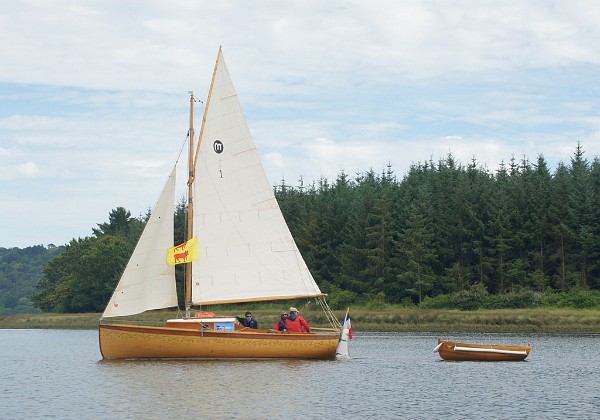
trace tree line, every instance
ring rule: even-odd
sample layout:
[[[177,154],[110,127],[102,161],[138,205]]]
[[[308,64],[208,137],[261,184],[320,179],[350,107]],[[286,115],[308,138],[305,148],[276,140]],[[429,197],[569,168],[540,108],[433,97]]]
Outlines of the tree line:
[[[40,312],[33,305],[31,297],[47,263],[62,252],[64,248],[50,244],[46,247],[38,245],[22,248],[6,248],[0,247],[0,316],[24,313]]]
[[[32,297],[35,306],[45,312],[71,313],[94,312],[103,312],[120,278],[150,215],[150,209],[143,215],[134,218],[129,210],[119,206],[109,213],[108,222],[98,223],[96,228],[92,228],[92,235],[88,237],[72,239],[65,247],[63,252],[54,258],[45,266],[43,274]],[[185,201],[182,199],[175,209],[175,243],[184,242],[186,212]],[[179,265],[176,269],[179,302],[183,301],[183,269]]]
[[[292,233],[315,279],[334,308],[374,301],[383,304],[424,305],[454,295],[472,301],[486,294],[500,296],[519,290],[541,292],[600,291],[600,160],[587,161],[582,146],[578,145],[568,164],[560,163],[553,173],[542,155],[533,163],[524,158],[519,161],[513,158],[493,173],[473,160],[464,167],[450,154],[436,162],[428,161],[412,165],[405,176],[398,180],[390,165],[381,173],[370,171],[350,177],[342,171],[333,183],[324,178],[305,187],[301,179],[295,187],[282,182],[273,189]],[[149,215],[134,217],[125,208],[119,207],[109,213],[109,221],[93,229],[93,236],[71,240],[64,252],[48,263],[32,300],[43,311],[66,312],[101,312],[108,301]],[[175,243],[184,242],[186,211],[184,198],[175,207]],[[181,266],[177,266],[178,293],[183,294]],[[446,298],[446,305],[458,301]]]
[[[381,174],[371,171],[351,177],[342,172],[332,184],[325,179],[308,185],[289,186],[283,181],[276,189],[277,198],[299,247],[320,287],[348,304],[370,298],[390,303],[420,304],[424,299],[469,290],[476,286],[491,294],[501,294],[521,289],[545,292],[566,292],[575,289],[600,290],[600,162],[597,157],[590,163],[579,143],[568,164],[560,163],[553,173],[542,155],[533,163],[525,158],[504,163],[493,173],[473,160],[466,166],[459,164],[451,154],[436,162],[430,161],[414,164],[402,179],[398,179],[389,165]]]

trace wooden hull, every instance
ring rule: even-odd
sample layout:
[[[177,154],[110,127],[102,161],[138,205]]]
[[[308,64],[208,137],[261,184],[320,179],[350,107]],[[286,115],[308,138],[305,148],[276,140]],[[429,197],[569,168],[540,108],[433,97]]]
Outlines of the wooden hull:
[[[141,326],[118,324],[100,324],[99,329],[100,350],[104,359],[335,359],[337,346],[339,341],[339,334],[311,334],[275,333],[261,330],[227,332],[219,331],[201,331],[197,329]]]
[[[522,361],[528,356],[531,350],[531,346],[507,346],[497,345],[475,344],[453,342],[439,339],[437,347],[433,350],[438,352],[441,358],[445,360],[466,361]]]

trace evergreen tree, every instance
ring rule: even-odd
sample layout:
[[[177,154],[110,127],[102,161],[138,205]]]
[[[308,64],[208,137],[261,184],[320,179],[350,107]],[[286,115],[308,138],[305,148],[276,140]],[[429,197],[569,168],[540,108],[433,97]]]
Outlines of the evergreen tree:
[[[401,240],[399,246],[399,251],[402,256],[402,260],[404,268],[397,275],[399,283],[406,293],[416,297],[417,303],[420,304],[427,293],[433,288],[435,275],[432,268],[434,264],[435,256],[432,249],[433,235],[429,227],[430,226],[427,207],[427,201],[423,199],[412,204],[407,227],[401,236]]]
[[[530,274],[532,286],[536,289],[543,290],[549,285],[548,280],[549,259],[548,250],[549,243],[551,243],[549,214],[552,186],[552,178],[544,157],[540,154],[537,161],[534,172],[529,180],[532,185],[529,210],[532,226],[531,232],[532,236],[531,246],[529,253],[531,263],[532,273]]]
[[[553,179],[551,204],[549,210],[549,218],[551,229],[552,238],[550,260],[553,275],[552,278],[554,287],[561,291],[567,291],[572,286],[567,271],[567,256],[570,246],[573,234],[568,225],[569,207],[569,196],[570,182],[568,170],[564,164],[560,163],[556,171]]]
[[[345,289],[349,290],[360,295],[370,292],[370,279],[365,275],[369,268],[369,250],[367,242],[368,224],[369,216],[372,210],[372,203],[376,194],[376,180],[372,171],[363,176],[357,176],[356,180],[357,186],[356,191],[357,197],[350,203],[350,216],[344,232],[342,233],[346,239],[342,247],[342,254],[340,258],[340,286]]]
[[[594,217],[592,206],[593,194],[589,180],[589,169],[587,160],[585,159],[583,149],[578,142],[575,153],[571,160],[571,164],[569,169],[570,175],[570,186],[568,194],[568,219],[566,222],[573,237],[572,247],[570,253],[572,263],[569,268],[574,280],[576,286],[584,288],[588,286],[590,255],[592,252],[594,240],[593,235],[593,224],[597,222],[597,217]]]
[[[589,178],[590,212],[591,210],[590,226],[591,243],[587,244],[588,262],[588,285],[591,289],[600,290],[600,201],[600,160],[596,157],[591,164]]]
[[[493,205],[494,211],[490,223],[490,228],[492,232],[492,237],[493,249],[496,256],[495,261],[495,278],[490,281],[489,290],[492,292],[504,292],[506,288],[506,280],[507,262],[510,257],[510,238],[512,233],[510,229],[510,217],[509,182],[509,177],[503,162],[499,168],[496,175],[495,190],[493,197]]]
[[[139,238],[148,219],[150,214],[150,209],[147,213],[144,218],[137,219],[132,217],[129,211],[122,207],[118,207],[109,213],[109,219],[108,223],[97,224],[98,228],[92,228],[94,236],[98,238],[107,235],[119,236],[123,238],[131,244],[135,244]]]

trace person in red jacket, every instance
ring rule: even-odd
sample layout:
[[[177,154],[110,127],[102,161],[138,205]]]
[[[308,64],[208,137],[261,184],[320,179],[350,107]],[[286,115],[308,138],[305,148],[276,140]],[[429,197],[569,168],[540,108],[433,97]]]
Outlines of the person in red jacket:
[[[289,315],[287,318],[286,327],[289,332],[305,332],[309,333],[310,329],[309,325],[303,317],[298,314],[298,310],[292,306],[289,311]]]
[[[282,332],[287,331],[287,323],[288,315],[287,311],[282,311],[280,316],[280,320],[278,320],[273,328],[276,331],[278,331]]]

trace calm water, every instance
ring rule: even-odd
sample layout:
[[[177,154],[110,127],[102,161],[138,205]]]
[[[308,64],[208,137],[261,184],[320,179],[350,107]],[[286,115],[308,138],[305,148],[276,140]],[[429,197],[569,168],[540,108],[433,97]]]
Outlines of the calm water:
[[[438,334],[398,334],[357,333],[350,343],[351,359],[335,361],[182,361],[103,362],[99,353],[96,331],[48,330],[0,330],[0,419],[52,417],[64,419],[101,418],[125,419],[208,418],[272,419],[411,418],[600,418],[600,336],[578,336],[486,334],[446,334],[444,338],[475,342],[492,342],[510,344],[533,344],[533,350],[526,362],[443,362],[432,351],[437,343]]]

